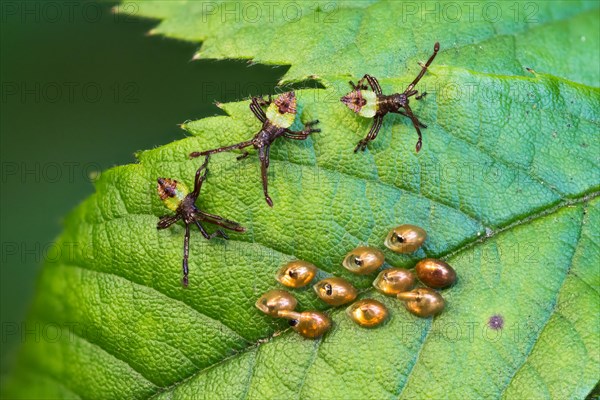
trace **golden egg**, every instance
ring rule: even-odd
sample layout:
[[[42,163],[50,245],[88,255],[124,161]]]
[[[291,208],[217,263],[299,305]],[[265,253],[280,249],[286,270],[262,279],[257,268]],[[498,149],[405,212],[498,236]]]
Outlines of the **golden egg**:
[[[385,295],[394,295],[411,290],[415,284],[415,278],[413,273],[409,270],[401,268],[392,268],[381,271],[373,283],[374,288]]]
[[[346,310],[347,315],[357,324],[363,327],[374,327],[379,325],[387,319],[388,315],[388,309],[380,302],[373,299],[365,299],[356,302],[349,306]]]
[[[427,235],[425,230],[417,226],[406,224],[397,227],[390,231],[384,242],[385,246],[391,250],[398,253],[410,253],[414,252],[420,248],[426,239]]]
[[[416,274],[420,281],[426,285],[433,288],[444,288],[453,284],[456,280],[456,272],[450,265],[443,261],[431,258],[427,258],[418,262],[415,267]]]
[[[373,272],[383,265],[385,259],[384,255],[380,250],[371,247],[361,246],[353,250],[347,254],[343,261],[343,266],[350,271],[356,274],[363,275],[368,274]]]
[[[284,265],[276,274],[276,278],[282,285],[293,288],[298,288],[306,286],[315,276],[317,272],[317,267],[310,263],[299,260],[295,260]]]
[[[294,330],[304,337],[314,339],[320,337],[331,328],[331,321],[329,317],[323,313],[316,311],[306,311],[302,312],[288,311],[280,313],[280,316],[289,320],[289,324],[292,328]]]
[[[422,317],[428,317],[439,313],[445,308],[445,302],[442,296],[434,290],[429,288],[418,288],[408,292],[404,292],[397,295],[397,298],[405,302],[406,309],[413,314]]]
[[[313,286],[313,288],[320,299],[330,305],[335,306],[346,304],[354,300],[357,296],[357,292],[353,285],[345,279],[338,277],[332,277],[321,280]]]
[[[262,295],[256,302],[255,305],[259,310],[268,315],[275,317],[280,317],[280,313],[283,311],[291,311],[295,309],[297,305],[297,301],[293,295],[286,291],[282,290],[271,290]]]

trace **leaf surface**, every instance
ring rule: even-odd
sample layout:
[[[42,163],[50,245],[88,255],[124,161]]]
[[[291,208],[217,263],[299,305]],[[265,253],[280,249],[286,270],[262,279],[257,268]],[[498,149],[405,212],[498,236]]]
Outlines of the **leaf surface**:
[[[599,199],[599,36],[597,2],[537,3],[536,22],[523,22],[527,3],[518,3],[518,19],[507,2],[498,21],[475,11],[472,20],[448,21],[450,3],[438,3],[438,22],[424,14],[424,4],[379,1],[326,3],[280,3],[267,24],[239,17],[248,3],[228,3],[227,7],[238,7],[238,18],[224,18],[222,2],[148,2],[123,4],[120,11],[162,20],[152,32],[190,41],[203,41],[199,57],[251,59],[256,62],[291,66],[282,79],[283,83],[317,79],[324,89],[298,89],[299,117],[294,126],[319,118],[321,131],[305,141],[278,140],[271,149],[270,190],[276,207],[267,208],[262,195],[256,155],[239,162],[228,153],[212,156],[208,180],[197,203],[202,209],[241,222],[249,231],[208,242],[193,231],[190,252],[190,288],[180,287],[183,226],[156,231],[157,218],[168,213],[155,192],[159,175],[190,183],[200,162],[187,158],[188,152],[246,141],[261,127],[244,101],[219,105],[226,114],[183,124],[190,137],[138,155],[139,163],[110,169],[96,182],[96,192],[69,216],[55,256],[44,266],[27,327],[38,327],[39,340],[28,335],[15,368],[3,389],[7,397],[142,398],[418,398],[429,397],[584,398],[597,383],[600,360]],[[389,228],[409,222],[428,230],[426,246],[411,256],[385,252],[388,266],[412,267],[421,257],[444,257],[458,271],[459,283],[444,292],[449,307],[435,320],[413,318],[398,301],[379,295],[370,288],[373,277],[353,277],[340,266],[343,256],[356,245],[367,244],[381,248]],[[317,342],[299,338],[285,323],[259,314],[252,304],[262,293],[277,286],[273,275],[282,263],[298,257],[319,266],[319,276],[344,275],[361,289],[361,297],[374,297],[389,306],[391,318],[383,327],[367,330],[354,326],[341,309],[328,309],[309,289],[296,291],[301,309],[324,309],[334,320],[334,329]],[[403,90],[419,71],[417,61],[427,59],[436,40],[443,48],[418,88],[429,92],[425,99],[410,105],[427,126],[422,152],[414,154],[415,131],[404,116],[387,116],[378,137],[363,154],[353,154],[354,145],[367,133],[372,121],[357,117],[338,101],[355,81],[367,72],[379,78],[385,93]],[[295,22],[283,10],[299,7],[302,16]],[[490,326],[491,317],[504,321],[500,329]]]

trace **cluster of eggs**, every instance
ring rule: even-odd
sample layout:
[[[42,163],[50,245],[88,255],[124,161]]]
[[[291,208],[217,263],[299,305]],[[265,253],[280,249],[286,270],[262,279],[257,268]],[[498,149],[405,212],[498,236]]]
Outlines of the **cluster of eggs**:
[[[321,336],[331,328],[331,319],[325,314],[318,311],[307,311],[299,312],[295,311],[297,304],[296,298],[290,293],[284,290],[271,290],[262,295],[255,304],[258,309],[269,316],[288,319],[291,328],[303,336],[309,338],[317,338]],[[317,267],[312,264],[305,261],[297,260],[286,264],[276,273],[276,279],[283,285],[292,288],[300,288],[305,286],[313,280],[317,272]],[[354,293],[352,294],[354,299],[357,294],[355,289],[350,285]],[[324,282],[320,281],[314,287],[318,294],[317,286]],[[343,279],[341,278],[327,278],[330,279]]]
[[[440,313],[445,307],[444,298],[435,290],[451,286],[456,281],[456,274],[453,268],[444,261],[426,257],[415,265],[416,277],[411,270],[400,268],[391,268],[381,271],[373,282],[374,288],[382,294],[395,297],[404,302],[406,309],[413,314],[420,317],[428,317]],[[326,314],[316,311],[295,312],[297,301],[291,293],[283,290],[272,290],[259,297],[255,306],[264,313],[273,317],[288,319],[293,329],[304,337],[317,339],[331,328],[331,321]],[[316,283],[313,288],[319,298],[331,306],[340,306],[353,302],[359,293],[350,282],[340,277],[329,277]],[[366,275],[373,273],[384,264],[385,256],[381,251],[372,247],[360,246],[345,255],[342,265],[353,274]],[[412,225],[401,225],[390,232],[385,241],[386,248],[398,253],[412,253],[421,247],[427,236],[422,228]],[[348,317],[362,327],[375,327],[384,322],[389,314],[385,305],[374,299],[363,299],[351,304],[346,310]],[[309,284],[317,274],[317,267],[305,261],[297,260],[286,264],[276,273],[276,278],[282,285],[292,288],[300,288]],[[426,286],[415,288],[417,279]]]

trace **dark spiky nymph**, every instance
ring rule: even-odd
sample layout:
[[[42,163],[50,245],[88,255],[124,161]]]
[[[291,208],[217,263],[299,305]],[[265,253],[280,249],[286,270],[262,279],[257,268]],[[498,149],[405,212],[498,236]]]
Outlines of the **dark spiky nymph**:
[[[417,90],[414,90],[415,85],[419,82],[436,56],[439,49],[439,43],[436,42],[434,46],[434,52],[425,64],[421,65],[422,69],[418,75],[403,93],[397,93],[390,95],[384,95],[377,79],[370,75],[366,75],[355,84],[351,81],[349,82],[353,90],[349,93],[341,98],[341,102],[354,112],[364,117],[374,119],[373,124],[367,136],[363,139],[359,141],[354,151],[365,150],[368,143],[376,138],[381,127],[384,116],[389,113],[397,113],[406,116],[411,119],[419,137],[416,146],[417,153],[421,148],[422,144],[422,136],[420,128],[426,128],[413,113],[409,105],[409,99],[412,95],[418,100],[425,96],[426,92],[419,95]]]
[[[271,144],[278,138],[282,136],[290,139],[299,140],[305,140],[312,132],[320,132],[320,129],[315,129],[311,127],[319,121],[312,121],[305,124],[305,128],[301,131],[293,131],[289,129],[295,120],[297,110],[295,93],[293,91],[281,94],[273,102],[269,96],[268,102],[262,98],[253,97],[251,101],[250,108],[258,120],[263,124],[261,130],[250,140],[233,145],[200,152],[191,152],[190,157],[204,156],[216,153],[238,149],[242,149],[247,147],[252,146],[258,151],[258,155],[261,165],[261,173],[264,196],[267,203],[272,207],[273,203],[268,193],[268,177],[267,173],[269,165],[269,152]],[[249,155],[245,150],[237,159],[242,159]],[[266,113],[262,108],[266,106]]]
[[[188,274],[189,270],[188,266],[189,250],[190,225],[195,224],[206,239],[210,239],[217,236],[227,239],[227,235],[220,228],[211,234],[207,232],[201,222],[207,222],[223,228],[238,232],[244,232],[245,228],[241,226],[236,222],[230,221],[216,215],[206,213],[197,208],[195,204],[200,192],[203,183],[206,179],[207,173],[208,155],[201,167],[196,171],[194,187],[194,190],[190,193],[188,188],[182,183],[172,179],[166,178],[158,178],[157,192],[160,198],[167,208],[175,212],[175,215],[161,217],[157,225],[157,229],[165,229],[181,219],[185,225],[185,230],[183,254],[183,277],[182,282],[184,286],[188,287]]]

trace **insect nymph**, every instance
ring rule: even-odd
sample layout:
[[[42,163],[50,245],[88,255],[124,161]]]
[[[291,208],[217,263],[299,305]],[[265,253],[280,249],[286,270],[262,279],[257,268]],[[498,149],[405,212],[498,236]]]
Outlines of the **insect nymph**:
[[[200,152],[191,152],[190,157],[204,156],[236,149],[242,149],[251,146],[258,150],[258,155],[261,165],[261,171],[263,190],[266,202],[272,207],[273,203],[268,193],[268,181],[269,153],[271,144],[278,138],[282,136],[290,139],[299,140],[305,140],[312,132],[320,132],[320,129],[314,129],[312,126],[318,123],[318,120],[305,123],[305,128],[301,131],[293,131],[289,129],[296,117],[296,98],[294,92],[287,92],[279,96],[273,101],[267,101],[262,98],[253,97],[251,101],[250,108],[258,120],[263,124],[261,130],[250,140],[233,145]],[[242,159],[249,155],[245,150],[238,159]],[[267,106],[266,114],[262,107]]]
[[[428,127],[421,123],[413,113],[409,105],[409,97],[416,95],[415,99],[419,100],[425,96],[426,92],[418,95],[418,91],[413,89],[423,76],[439,51],[439,43],[435,42],[434,51],[425,65],[421,65],[422,69],[418,75],[403,93],[397,93],[390,95],[384,95],[377,79],[368,74],[358,81],[356,85],[351,81],[349,82],[353,90],[341,99],[344,104],[353,111],[361,116],[374,119],[373,124],[367,136],[359,141],[354,151],[365,150],[369,142],[375,139],[382,125],[383,117],[390,112],[401,114],[410,118],[418,134],[418,140],[416,146],[416,150],[418,153],[422,145],[422,136],[420,127],[424,128]],[[365,80],[369,85],[372,90],[368,90]]]
[[[237,232],[244,232],[246,229],[236,222],[227,220],[219,216],[207,213],[200,210],[196,207],[195,203],[198,197],[203,183],[206,179],[207,173],[208,155],[203,164],[196,172],[193,192],[190,193],[187,187],[182,183],[172,179],[166,178],[158,178],[158,192],[159,196],[167,208],[175,212],[175,215],[161,217],[157,225],[157,229],[165,229],[180,220],[184,221],[185,227],[185,231],[183,253],[183,277],[182,282],[184,286],[188,287],[188,263],[190,231],[190,225],[195,224],[206,239],[210,239],[217,236],[227,239],[229,237],[220,228],[211,234],[207,232],[201,222],[207,222]]]

